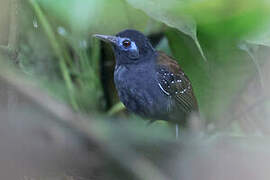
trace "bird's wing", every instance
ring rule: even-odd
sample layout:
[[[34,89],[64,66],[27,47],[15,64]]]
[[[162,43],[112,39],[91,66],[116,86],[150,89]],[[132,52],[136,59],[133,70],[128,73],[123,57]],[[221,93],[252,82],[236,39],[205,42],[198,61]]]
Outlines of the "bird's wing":
[[[192,111],[196,111],[198,108],[196,99],[193,93],[192,87],[190,82],[188,78],[181,69],[177,62],[172,58],[166,55],[165,53],[158,51],[157,64],[157,74],[159,86],[163,92],[167,95],[172,97],[175,101],[178,108],[187,113]]]

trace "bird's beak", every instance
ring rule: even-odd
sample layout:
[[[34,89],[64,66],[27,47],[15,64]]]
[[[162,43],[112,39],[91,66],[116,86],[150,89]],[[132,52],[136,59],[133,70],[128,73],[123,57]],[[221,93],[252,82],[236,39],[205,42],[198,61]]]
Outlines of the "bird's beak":
[[[113,44],[117,44],[118,40],[119,39],[115,36],[106,35],[94,34],[93,37],[95,37],[106,42],[113,43]]]

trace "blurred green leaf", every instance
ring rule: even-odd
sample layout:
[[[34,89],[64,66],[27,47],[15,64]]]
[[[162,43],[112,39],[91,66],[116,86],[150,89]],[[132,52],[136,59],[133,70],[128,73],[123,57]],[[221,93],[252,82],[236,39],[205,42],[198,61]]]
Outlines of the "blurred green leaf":
[[[259,47],[245,42],[243,42],[239,44],[239,48],[247,53],[250,57],[250,58],[254,64],[257,70],[261,85],[263,88],[265,85],[263,77],[262,72],[259,62],[259,61],[256,57],[256,51],[257,51]]]
[[[268,23],[261,27],[259,31],[250,35],[249,36],[244,38],[245,40],[248,44],[259,45],[266,46],[270,47],[270,24]]]
[[[212,55],[208,59],[207,64],[199,60],[199,53],[195,51],[196,49],[194,43],[190,38],[179,32],[168,28],[166,35],[169,41],[169,44],[174,55],[185,72],[191,80],[195,94],[198,100],[200,111],[208,120],[217,120],[221,118],[225,115],[229,118],[228,112],[236,97],[245,86],[249,79],[253,77],[254,73],[256,73],[256,69],[252,61],[246,61],[247,56],[236,48],[235,42],[220,41],[208,39],[207,49],[207,53]]]
[[[125,107],[123,103],[121,102],[119,102],[116,104],[109,110],[108,115],[110,115],[110,116],[115,114],[125,109]]]
[[[261,28],[262,25],[270,20],[270,5],[268,1],[262,0],[206,0],[202,0],[198,1],[194,0],[187,3],[186,2],[184,7],[178,9],[178,10],[187,14],[194,18],[200,30],[207,34],[221,38],[237,39],[257,30]]]
[[[123,0],[113,0],[115,1],[107,0],[56,0],[58,1],[50,0],[39,0],[41,5],[47,12],[51,12],[48,15],[52,16],[63,24],[70,28],[72,32],[78,34],[83,35],[87,35],[92,33],[114,34],[120,31],[127,28],[132,28],[137,29],[142,31],[147,24],[149,19],[146,15],[133,8],[129,5]]]
[[[136,8],[143,10],[143,11],[151,17],[166,24],[167,25],[176,28],[187,35],[189,35],[195,42],[204,60],[206,60],[206,58],[204,54],[200,44],[197,38],[197,34],[196,23],[192,18],[186,14],[181,12],[182,11],[178,11],[178,8],[182,7],[184,2],[185,1],[168,0],[170,1],[158,0],[147,0],[149,1],[141,0],[127,0],[130,4]]]

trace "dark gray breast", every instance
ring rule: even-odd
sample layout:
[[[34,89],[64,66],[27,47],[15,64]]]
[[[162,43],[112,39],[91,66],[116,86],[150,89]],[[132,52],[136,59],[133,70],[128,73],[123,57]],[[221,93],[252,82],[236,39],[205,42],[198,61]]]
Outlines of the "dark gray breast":
[[[171,102],[167,95],[163,93],[159,86],[156,74],[154,69],[147,66],[152,66],[148,64],[143,64],[139,64],[125,65],[119,65],[115,67],[114,77],[115,83],[118,93],[120,99],[127,108],[128,110],[132,112],[148,118],[157,119],[162,119],[166,120],[167,119],[166,115],[170,107]]]

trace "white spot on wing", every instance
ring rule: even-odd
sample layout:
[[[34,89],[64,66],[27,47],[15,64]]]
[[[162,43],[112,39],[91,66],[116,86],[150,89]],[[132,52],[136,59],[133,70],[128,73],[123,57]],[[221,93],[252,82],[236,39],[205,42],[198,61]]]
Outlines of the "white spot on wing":
[[[160,88],[166,95],[171,95],[166,91],[164,90],[160,83],[158,83],[158,84]]]
[[[180,91],[181,94],[185,93],[187,89],[182,89],[184,90]]]

